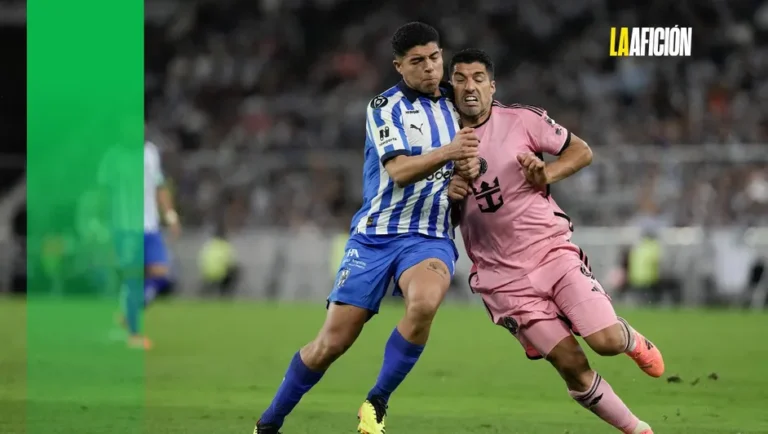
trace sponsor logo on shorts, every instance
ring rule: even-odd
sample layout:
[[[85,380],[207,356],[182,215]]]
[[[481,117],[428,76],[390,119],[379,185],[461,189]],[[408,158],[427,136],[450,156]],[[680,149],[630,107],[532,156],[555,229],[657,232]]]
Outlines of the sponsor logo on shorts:
[[[514,318],[510,317],[506,317],[502,318],[502,325],[507,329],[514,335],[516,335],[518,331],[519,327],[519,326],[517,322]]]
[[[346,269],[341,270],[338,276],[337,281],[335,286],[338,288],[342,287],[348,278],[349,276],[350,270],[345,268]]]

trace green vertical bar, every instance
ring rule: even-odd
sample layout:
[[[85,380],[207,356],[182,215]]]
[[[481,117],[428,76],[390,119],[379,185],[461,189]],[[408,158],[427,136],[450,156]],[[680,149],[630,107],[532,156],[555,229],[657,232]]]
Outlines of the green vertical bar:
[[[115,263],[106,261],[116,252],[114,238],[117,229],[130,235],[134,248],[143,249],[142,194],[143,178],[143,0],[28,0],[28,261],[30,273],[27,308],[27,383],[26,434],[75,433],[138,433],[144,431],[144,355],[111,335],[118,306]]]

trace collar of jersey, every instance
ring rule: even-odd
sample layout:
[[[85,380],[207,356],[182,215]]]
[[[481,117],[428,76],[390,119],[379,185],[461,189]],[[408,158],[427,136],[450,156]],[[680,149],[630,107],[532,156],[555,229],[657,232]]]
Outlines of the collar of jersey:
[[[420,97],[424,97],[436,102],[443,98],[449,99],[453,99],[453,90],[452,86],[449,82],[441,81],[439,85],[441,96],[437,97],[425,94],[409,87],[402,79],[397,86],[406,98],[412,103],[416,101]]]

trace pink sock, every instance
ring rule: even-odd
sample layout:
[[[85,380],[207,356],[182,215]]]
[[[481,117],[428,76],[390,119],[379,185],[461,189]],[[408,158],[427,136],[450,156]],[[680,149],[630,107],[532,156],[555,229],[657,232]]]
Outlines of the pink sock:
[[[594,372],[593,380],[589,389],[584,392],[569,391],[570,396],[584,407],[593,412],[602,419],[614,427],[625,433],[632,433],[640,421],[628,408],[616,394],[611,387],[598,373]]]

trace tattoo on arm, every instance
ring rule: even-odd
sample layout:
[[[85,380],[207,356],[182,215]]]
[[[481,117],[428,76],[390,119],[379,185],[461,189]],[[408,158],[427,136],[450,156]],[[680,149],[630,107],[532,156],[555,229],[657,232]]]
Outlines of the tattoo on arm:
[[[430,261],[428,264],[428,269],[444,277],[448,276],[448,271],[445,266],[445,265],[438,261]]]

